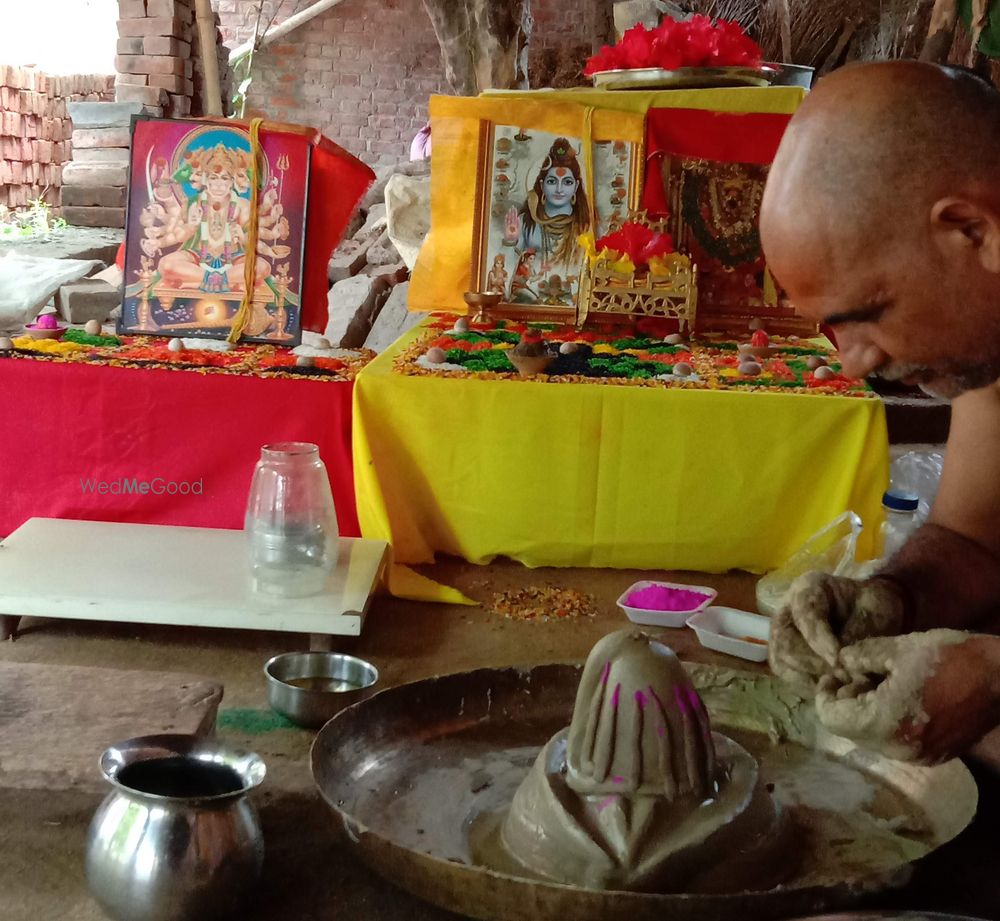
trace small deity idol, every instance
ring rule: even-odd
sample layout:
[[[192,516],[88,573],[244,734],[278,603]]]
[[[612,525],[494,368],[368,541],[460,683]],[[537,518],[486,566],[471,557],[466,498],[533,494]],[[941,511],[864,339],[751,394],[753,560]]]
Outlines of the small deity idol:
[[[497,254],[494,258],[492,268],[488,274],[487,279],[487,289],[488,293],[506,294],[508,274],[505,267],[506,261],[506,257],[502,254]]]

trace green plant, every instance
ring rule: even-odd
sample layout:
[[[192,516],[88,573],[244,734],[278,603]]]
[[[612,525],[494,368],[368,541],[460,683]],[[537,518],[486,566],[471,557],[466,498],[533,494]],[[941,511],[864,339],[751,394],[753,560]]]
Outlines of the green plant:
[[[27,208],[17,211],[11,211],[5,208],[0,213],[0,239],[9,240],[19,238],[28,238],[47,235],[54,231],[62,230],[68,225],[63,218],[52,218],[52,206],[43,199],[46,189],[38,198],[29,200]]]

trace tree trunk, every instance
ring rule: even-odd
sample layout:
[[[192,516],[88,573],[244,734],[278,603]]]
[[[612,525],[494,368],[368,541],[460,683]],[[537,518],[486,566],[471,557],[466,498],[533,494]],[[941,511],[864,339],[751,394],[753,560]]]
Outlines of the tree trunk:
[[[927,40],[920,56],[921,60],[938,63],[942,63],[947,60],[954,38],[958,12],[957,7],[957,0],[935,0]]]
[[[597,53],[605,45],[614,45],[617,39],[614,18],[614,0],[594,0],[594,20],[592,46],[593,52]]]
[[[475,95],[488,88],[514,89],[528,87],[527,52],[533,22],[530,10],[530,0],[423,0],[441,47],[446,77],[453,90],[460,95]]]

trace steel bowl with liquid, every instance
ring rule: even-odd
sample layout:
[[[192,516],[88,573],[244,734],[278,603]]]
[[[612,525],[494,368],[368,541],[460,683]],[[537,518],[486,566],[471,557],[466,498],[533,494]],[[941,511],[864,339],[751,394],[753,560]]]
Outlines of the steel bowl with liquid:
[[[378,680],[378,670],[371,664],[354,656],[328,652],[283,653],[270,659],[263,667],[267,681],[268,701],[272,708],[300,726],[318,729],[342,709],[371,695]]]

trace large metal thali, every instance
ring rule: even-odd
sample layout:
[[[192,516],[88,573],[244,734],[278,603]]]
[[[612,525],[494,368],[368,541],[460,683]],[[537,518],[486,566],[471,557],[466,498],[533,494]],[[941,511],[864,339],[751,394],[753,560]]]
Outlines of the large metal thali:
[[[852,907],[868,894],[906,883],[915,860],[950,841],[973,820],[977,798],[975,781],[959,761],[931,768],[906,765],[866,753],[816,727],[811,708],[769,676],[693,665],[687,666],[712,716],[714,728],[735,737],[759,758],[763,777],[803,829],[803,847],[808,855],[799,874],[786,885],[770,891],[715,895],[596,891],[523,879],[474,864],[468,834],[475,819],[505,808],[543,743],[570,720],[581,667],[548,664],[528,669],[487,669],[429,679],[386,690],[340,713],[318,734],[312,750],[312,773],[344,843],[387,880],[423,899],[453,912],[490,921],[520,917],[582,921],[685,921],[699,919],[766,921]]]

